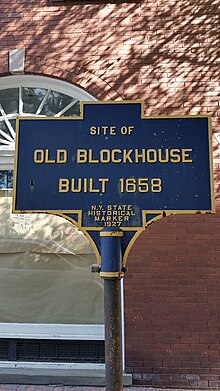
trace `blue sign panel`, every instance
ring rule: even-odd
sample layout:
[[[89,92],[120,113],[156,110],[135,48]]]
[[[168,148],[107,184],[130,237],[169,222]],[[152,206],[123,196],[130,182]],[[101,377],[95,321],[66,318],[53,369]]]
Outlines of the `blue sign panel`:
[[[14,212],[46,212],[64,215],[77,222],[78,226],[88,231],[99,229],[103,227],[118,227],[128,231],[145,227],[150,219],[158,215],[176,213],[202,213],[213,212],[213,185],[211,163],[212,159],[210,145],[211,135],[208,116],[195,117],[191,116],[169,117],[143,117],[143,105],[139,102],[92,102],[82,104],[81,117],[61,118],[20,118],[18,122],[16,156]]]

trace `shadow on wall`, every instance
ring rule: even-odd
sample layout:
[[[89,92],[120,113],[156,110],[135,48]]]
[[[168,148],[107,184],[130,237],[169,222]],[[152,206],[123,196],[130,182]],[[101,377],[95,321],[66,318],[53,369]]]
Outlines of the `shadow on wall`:
[[[42,0],[34,4],[24,0],[20,0],[10,6],[10,14],[6,4],[1,7],[1,19],[4,26],[0,33],[1,42],[13,43],[13,47],[21,46],[26,48],[26,67],[30,72],[51,74],[51,67],[62,75],[65,68],[65,78],[73,81],[74,75],[87,72],[86,88],[101,81],[111,90],[116,91],[119,99],[141,99],[145,101],[145,115],[198,114],[211,114],[215,137],[213,137],[216,178],[216,195],[220,193],[219,176],[219,142],[220,129],[219,120],[220,116],[219,103],[220,86],[219,79],[220,46],[219,25],[219,12],[220,0],[185,0],[164,2],[163,0],[151,0],[140,2],[123,1],[119,0],[114,3],[101,0],[98,4],[91,1],[54,1]],[[97,99],[105,99],[108,95],[105,90],[100,97],[100,88]]]
[[[135,384],[141,384],[167,387],[212,388],[219,387],[220,383],[219,352],[219,321],[220,299],[219,282],[220,268],[219,257],[220,245],[219,241],[220,215],[171,216],[163,219],[151,225],[147,229],[137,240],[131,251],[128,262],[128,272],[125,278],[125,309],[126,359],[127,371],[133,372],[133,380]]]

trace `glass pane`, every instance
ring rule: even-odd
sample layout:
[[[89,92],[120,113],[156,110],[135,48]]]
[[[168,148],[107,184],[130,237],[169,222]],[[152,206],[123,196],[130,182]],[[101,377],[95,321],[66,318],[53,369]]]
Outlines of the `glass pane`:
[[[103,283],[98,274],[91,273],[91,265],[97,262],[92,249],[86,237],[78,231],[76,227],[61,217],[41,214],[11,214],[12,198],[0,191],[0,213],[1,217],[0,234],[0,322],[50,323],[103,324]],[[0,172],[4,181],[4,172]]]
[[[6,124],[5,121],[0,121],[0,130],[4,132],[5,133],[10,136],[11,139],[12,137]],[[3,142],[1,142],[1,140],[4,141],[9,142],[11,141],[6,138],[8,137],[6,137],[2,134],[0,134],[0,145],[7,145]]]
[[[16,129],[16,120],[15,119],[13,120],[8,121],[10,122],[14,130]]]
[[[53,116],[59,112],[67,106],[73,99],[72,97],[66,95],[59,92],[53,91],[52,90],[48,97],[43,108],[41,112],[41,114],[48,116]]]
[[[0,189],[12,189],[13,187],[13,170],[1,170],[0,173]]]
[[[103,283],[99,276],[91,273],[91,266],[95,261],[95,257],[92,255],[83,256],[51,254],[44,254],[23,252],[23,253],[0,254],[0,322],[30,323],[83,324],[103,324]]]
[[[11,214],[11,195],[13,184],[13,170],[0,170],[0,214],[1,218],[0,235],[0,322],[44,323],[103,324],[103,282],[97,274],[91,273],[91,265],[96,263],[96,258],[87,238],[83,235],[69,222],[56,216],[39,214]],[[35,114],[43,102],[42,109],[39,115],[53,116],[66,108],[75,98],[52,90],[44,103],[44,98],[48,92],[48,88],[22,87],[23,112],[27,114]],[[0,90],[0,103],[6,114],[15,114],[10,116],[10,125],[15,129],[15,118],[19,111],[19,88]],[[80,103],[78,102],[64,112],[62,116],[76,116],[80,114]],[[0,122],[0,128],[10,139],[5,138],[3,133],[0,138],[9,143],[12,136],[5,121]],[[8,145],[0,141],[0,145]]]
[[[6,171],[0,171],[0,189],[6,189],[7,187],[7,178]]]
[[[61,116],[79,116],[80,114],[80,103],[79,101],[74,105]]]
[[[8,170],[7,173],[7,187],[8,189],[12,189],[13,187],[13,170]]]
[[[23,108],[23,112],[26,113],[34,114],[36,113],[38,108],[44,97],[46,95],[47,89],[40,88],[36,88],[24,87],[22,90]]]
[[[19,105],[18,106],[19,98],[19,92],[18,88],[12,88],[8,89],[0,90],[0,103],[2,106],[6,114],[18,113],[18,109]]]

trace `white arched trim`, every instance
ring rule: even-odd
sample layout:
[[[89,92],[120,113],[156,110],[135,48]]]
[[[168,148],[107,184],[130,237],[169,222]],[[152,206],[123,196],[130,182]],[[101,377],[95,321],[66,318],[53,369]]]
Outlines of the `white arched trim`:
[[[11,113],[5,114],[2,107],[0,101],[0,121],[4,121],[7,127],[10,127],[8,137],[5,141],[7,145],[0,145],[0,169],[5,170],[12,170],[14,165],[14,144],[13,139],[15,138],[15,134],[14,130],[10,124],[9,120],[14,119],[18,116],[23,114],[22,109],[23,105],[22,98],[22,92],[21,94],[22,87],[36,88],[40,88],[45,89],[49,92],[54,91],[64,94],[73,98],[77,101],[94,101],[95,99],[93,96],[84,90],[76,86],[61,80],[56,79],[43,76],[29,75],[18,75],[14,76],[0,77],[0,91],[10,89],[18,88],[20,92],[19,95],[19,108],[18,113]],[[26,111],[24,115],[29,115]],[[35,116],[38,114],[30,114]],[[0,132],[2,132],[1,128]]]
[[[56,79],[43,76],[29,75],[19,75],[15,76],[8,76],[0,78],[0,90],[10,88],[14,88],[22,86],[23,87],[33,87],[53,89],[54,90],[65,94],[71,96],[75,97],[81,101],[88,101],[93,100],[91,101],[97,100],[93,96],[84,90],[74,85],[61,80]]]

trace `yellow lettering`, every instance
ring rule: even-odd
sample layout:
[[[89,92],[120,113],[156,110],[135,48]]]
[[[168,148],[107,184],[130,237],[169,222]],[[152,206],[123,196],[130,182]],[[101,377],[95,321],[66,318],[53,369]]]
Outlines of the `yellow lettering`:
[[[107,178],[99,178],[99,182],[101,182],[101,193],[107,192],[106,191],[106,185],[108,181],[109,183],[109,179]]]
[[[116,127],[115,126],[111,126],[110,129],[110,135],[116,135],[116,131],[115,133]]]
[[[53,159],[49,159],[49,149],[46,149],[45,152],[45,163],[55,163],[55,160]]]
[[[171,149],[170,152],[170,158],[171,156],[170,161],[173,163],[179,163],[181,160],[180,153],[180,149]]]
[[[148,149],[147,152],[147,162],[151,163],[155,163],[157,160],[157,151],[154,149]]]
[[[98,163],[99,161],[98,160],[94,160],[93,157],[93,150],[91,149],[89,149],[89,158],[88,159],[89,163]]]
[[[59,192],[65,192],[65,193],[69,191],[69,180],[65,178],[59,178]]]
[[[35,150],[34,151],[34,162],[38,164],[44,163],[48,164],[61,163],[66,163],[67,161],[67,151],[64,149],[57,149],[56,152],[56,159],[51,159],[50,157],[50,153],[49,149],[44,149],[46,150],[41,149],[37,149]]]
[[[100,162],[103,163],[109,163],[110,161],[110,151],[108,149],[104,149],[100,151]]]
[[[78,149],[77,152],[77,163],[83,163],[87,162],[87,151],[84,149]]]
[[[75,178],[72,178],[71,183],[71,192],[81,192],[82,190],[82,179],[80,178],[78,178],[78,182],[76,185],[76,182]]]
[[[95,178],[73,178],[69,179],[65,178],[59,178],[59,192],[61,193],[65,193],[70,191],[74,193],[78,193],[82,192],[87,193],[87,192],[92,193],[106,192],[107,183],[109,182],[109,178],[98,178],[95,184]],[[92,206],[90,210],[96,210],[96,206]],[[100,209],[102,209],[102,206],[99,206]]]
[[[193,160],[189,158],[190,156],[190,152],[192,152],[192,149],[182,149],[182,162],[189,163],[193,162],[191,161]]]
[[[88,191],[88,179],[86,178],[84,178],[84,186],[83,191],[86,192]]]
[[[67,151],[64,149],[58,149],[57,152],[57,163],[66,163],[67,161]]]
[[[176,148],[172,149],[152,149],[121,149],[118,148],[110,150],[108,149],[103,149],[94,152],[93,149],[86,150],[84,149],[77,149],[77,163],[104,163],[104,164],[112,162],[117,164],[120,163],[167,163],[169,162],[174,163],[178,163],[182,162],[187,163],[192,163],[191,153],[193,149],[189,148],[181,149]],[[49,158],[49,150],[44,151],[39,149],[34,151],[34,160],[36,163],[40,163],[44,162],[49,163],[53,163],[56,161]],[[57,150],[57,163],[65,163],[67,160],[67,150]]]
[[[138,163],[140,158],[141,162],[145,163],[146,161],[146,150],[144,149],[143,148],[141,153],[140,154],[138,149],[137,149],[135,149],[135,162]]]
[[[44,151],[41,149],[36,149],[38,150],[34,150],[34,162],[38,164],[43,163],[44,161]]]
[[[97,126],[91,126],[89,130],[89,133],[92,135],[98,135],[98,136],[102,135],[106,136],[107,135],[116,135],[116,126],[101,126],[95,127]]]
[[[113,149],[112,152],[112,162],[115,163],[120,163],[122,162],[122,158],[116,158],[115,156],[116,154],[120,154],[122,153],[121,149]]]
[[[130,135],[134,129],[134,126],[128,126],[128,134]]]
[[[95,135],[96,133],[96,128],[97,127],[94,126],[90,127],[90,133],[91,135]]]
[[[92,193],[96,193],[100,191],[100,190],[95,188],[94,186],[94,182],[93,178],[89,178],[89,190],[88,191]]]
[[[133,163],[133,161],[131,157],[130,156],[133,151],[134,150],[130,150],[126,151],[128,150],[123,150],[123,163],[126,163],[127,161],[127,160],[131,163]]]
[[[163,163],[167,163],[169,160],[169,150],[167,149],[165,149],[165,153],[161,151],[163,150],[159,149],[158,152],[158,158],[159,162]]]

